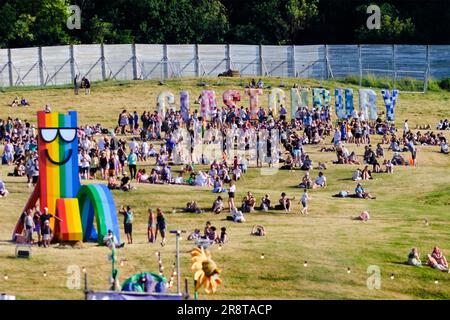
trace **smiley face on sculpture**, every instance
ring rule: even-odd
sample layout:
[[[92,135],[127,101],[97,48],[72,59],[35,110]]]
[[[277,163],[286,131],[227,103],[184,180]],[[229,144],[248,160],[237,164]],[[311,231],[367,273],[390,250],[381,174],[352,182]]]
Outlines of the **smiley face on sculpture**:
[[[47,144],[55,143],[59,145],[62,144],[70,144],[76,139],[77,135],[77,128],[40,128],[40,138]],[[72,148],[69,149],[68,152],[62,156],[58,155],[59,160],[55,160],[56,157],[51,156],[48,148],[46,148],[45,151],[46,158],[52,163],[56,165],[63,165],[69,161],[72,156],[73,152]],[[54,141],[58,139],[60,141]]]

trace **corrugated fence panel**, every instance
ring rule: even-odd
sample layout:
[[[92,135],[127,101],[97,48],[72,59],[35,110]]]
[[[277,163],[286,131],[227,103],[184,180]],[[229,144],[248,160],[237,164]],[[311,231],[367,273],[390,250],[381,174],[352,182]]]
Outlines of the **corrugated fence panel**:
[[[450,46],[445,45],[434,45],[429,47],[430,70],[430,74],[432,78],[440,79],[450,77]]]
[[[328,51],[329,63],[332,75],[335,78],[344,78],[350,75],[359,75],[359,50],[357,45],[328,45]]]
[[[39,73],[38,52],[38,48],[24,48],[22,49],[11,49],[11,58],[13,62],[13,84],[17,86],[35,86],[40,85]]]
[[[168,58],[171,65],[173,69],[177,70],[180,76],[187,77],[192,77],[196,76],[195,58],[195,45],[168,45]]]
[[[294,65],[293,61],[294,51],[292,46],[281,46],[267,45],[262,47],[263,65],[264,66],[263,70],[265,74],[272,76],[287,77],[291,77],[295,74],[294,69]]]
[[[129,80],[133,79],[133,74],[132,45],[126,44],[119,45],[104,45],[105,65],[106,73],[106,77],[111,79],[124,80]]]
[[[260,67],[259,56],[259,45],[230,45],[230,52],[231,66],[233,70],[239,70],[242,76],[255,76],[259,74]]]
[[[427,67],[427,50],[426,46],[414,45],[395,45],[395,64],[396,74],[398,78],[409,77],[423,80],[424,79]]]
[[[164,62],[163,64],[164,52],[163,45],[143,44],[136,44],[136,55],[138,67],[138,78],[145,80],[146,79],[162,79],[164,75]]]
[[[361,50],[362,72],[364,77],[369,74],[372,75],[384,77],[393,77],[393,45],[361,45]]]
[[[67,84],[72,82],[71,68],[70,61],[70,46],[56,46],[52,47],[42,47],[43,70],[44,78],[44,85],[60,85]]]
[[[295,67],[296,71],[296,76],[302,78],[314,78],[321,79],[326,78],[325,46],[321,45],[308,45],[306,46],[295,46],[295,51],[296,63]]]
[[[102,80],[101,57],[101,46],[96,44],[92,45],[75,45],[74,50],[75,72],[80,75],[80,77],[86,76],[90,81],[97,81]]]
[[[200,75],[212,76],[216,76],[220,73],[226,71],[226,45],[199,45],[199,51]]]
[[[174,77],[215,76],[227,69],[228,56],[231,69],[240,71],[242,76],[256,77],[260,75],[287,77],[314,78],[319,79],[336,78],[341,79],[351,75],[359,77],[360,71],[364,77],[370,75],[392,79],[408,77],[424,80],[427,75],[437,79],[450,77],[450,45],[440,45],[427,46],[421,45],[332,45],[281,46],[269,45],[264,46],[254,45],[230,45],[227,53],[227,45],[198,45],[198,61],[196,61],[196,45],[172,45],[136,44],[136,70],[138,79],[162,79]],[[70,59],[70,46],[42,47],[42,80],[44,85],[55,85],[68,84],[72,82]],[[39,48],[11,49],[12,82],[14,86],[32,86],[41,85],[39,62]],[[133,80],[133,45],[104,45],[105,67],[105,78]],[[73,46],[75,74],[86,76],[92,81],[103,80],[101,53],[101,45],[77,45]],[[7,49],[0,49],[0,86],[5,87],[10,85]]]
[[[0,49],[0,87],[6,87],[10,85],[9,81],[9,77],[8,58],[8,50],[6,49]]]

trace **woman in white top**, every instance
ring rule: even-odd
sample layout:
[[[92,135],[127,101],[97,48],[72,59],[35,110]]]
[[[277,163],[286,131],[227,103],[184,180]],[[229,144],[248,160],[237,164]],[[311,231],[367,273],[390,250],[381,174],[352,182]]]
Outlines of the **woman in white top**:
[[[326,185],[326,178],[321,171],[319,174],[314,183],[313,188],[314,189],[321,187],[325,187]]]
[[[228,202],[230,211],[235,208],[234,197],[235,199],[236,186],[234,181],[232,181],[231,183],[230,181],[230,186],[228,194],[229,196]]]

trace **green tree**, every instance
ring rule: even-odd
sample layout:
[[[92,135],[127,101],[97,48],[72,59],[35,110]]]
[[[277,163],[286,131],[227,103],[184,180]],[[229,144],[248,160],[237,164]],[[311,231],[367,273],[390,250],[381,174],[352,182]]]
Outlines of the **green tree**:
[[[408,17],[402,18],[396,7],[388,3],[384,3],[380,6],[381,16],[381,21],[380,29],[368,29],[366,25],[359,27],[356,31],[356,38],[359,42],[374,43],[372,42],[385,43],[399,43],[413,40],[415,33],[415,26],[411,18]],[[367,17],[366,11],[367,6],[360,6],[357,11],[363,12]]]

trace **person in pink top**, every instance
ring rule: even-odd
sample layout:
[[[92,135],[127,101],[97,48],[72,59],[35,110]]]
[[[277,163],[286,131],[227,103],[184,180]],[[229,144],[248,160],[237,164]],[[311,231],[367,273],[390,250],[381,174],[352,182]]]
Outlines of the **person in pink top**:
[[[429,253],[428,258],[428,265],[433,268],[446,272],[449,272],[448,263],[440,248],[435,246],[431,255]]]

